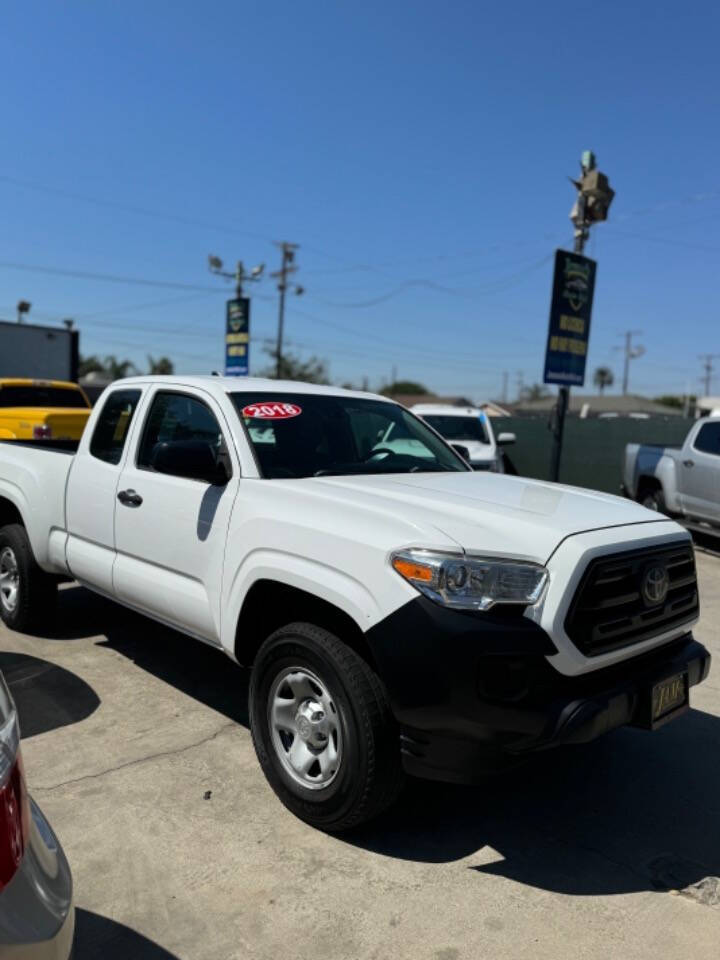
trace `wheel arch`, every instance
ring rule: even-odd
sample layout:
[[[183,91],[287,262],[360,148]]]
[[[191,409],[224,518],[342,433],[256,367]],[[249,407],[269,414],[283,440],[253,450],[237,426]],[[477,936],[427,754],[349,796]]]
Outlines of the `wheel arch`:
[[[652,491],[658,491],[663,492],[663,483],[655,476],[645,474],[638,477],[637,488],[637,498],[639,502],[642,499],[643,495]]]
[[[13,524],[17,524],[26,527],[24,520],[20,511],[14,502],[4,495],[0,495],[0,528]]]
[[[233,653],[238,662],[251,667],[259,648],[267,637],[282,626],[295,622],[307,622],[323,628],[338,636],[376,671],[377,667],[372,650],[357,622],[345,611],[331,602],[305,590],[278,580],[263,578],[255,581],[246,594],[237,620]]]

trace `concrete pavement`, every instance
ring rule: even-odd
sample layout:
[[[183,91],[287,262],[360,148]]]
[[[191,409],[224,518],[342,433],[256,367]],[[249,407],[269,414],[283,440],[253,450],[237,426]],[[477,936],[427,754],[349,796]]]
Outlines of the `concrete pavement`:
[[[345,839],[327,837],[295,820],[276,800],[256,764],[247,723],[247,675],[221,654],[72,587],[62,589],[54,637],[24,637],[0,628],[0,667],[9,677],[22,715],[25,765],[31,789],[60,837],[73,868],[78,908],[77,959],[190,960],[345,960],[468,960],[472,958],[554,960],[716,958],[720,937],[720,743],[720,558],[698,553],[703,618],[696,636],[712,649],[717,660],[708,682],[692,692],[692,713],[653,734],[623,729],[588,747],[549,754],[513,776],[476,789],[412,782],[400,804],[380,821]]]

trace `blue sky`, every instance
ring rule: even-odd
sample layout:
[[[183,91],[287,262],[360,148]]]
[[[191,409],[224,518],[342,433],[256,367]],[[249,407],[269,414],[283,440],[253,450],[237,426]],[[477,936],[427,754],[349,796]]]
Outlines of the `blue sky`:
[[[698,389],[701,352],[720,352],[717,282],[720,233],[718,6],[711,3],[481,3],[476,0],[265,3],[127,0],[121,4],[28,1],[5,6],[0,43],[4,147],[0,161],[0,317],[12,318],[18,298],[30,299],[36,323],[76,317],[83,352],[128,356],[142,366],[148,353],[170,355],[183,372],[206,372],[222,365],[222,326],[227,286],[207,272],[207,253],[278,268],[277,239],[300,243],[298,280],[307,292],[288,301],[286,336],[297,352],[328,358],[333,379],[379,384],[392,375],[421,380],[437,392],[499,397],[506,370],[511,398],[520,372],[527,384],[541,379],[554,248],[572,243],[570,174],[575,175],[580,151],[591,147],[617,192],[610,221],[595,228],[587,252],[599,260],[588,369],[608,363],[621,375],[620,332],[638,328],[647,353],[632,364],[631,389],[651,394]],[[268,279],[254,290],[252,371],[265,365],[260,339],[276,333],[276,292]],[[43,272],[36,268],[150,281],[142,284]]]

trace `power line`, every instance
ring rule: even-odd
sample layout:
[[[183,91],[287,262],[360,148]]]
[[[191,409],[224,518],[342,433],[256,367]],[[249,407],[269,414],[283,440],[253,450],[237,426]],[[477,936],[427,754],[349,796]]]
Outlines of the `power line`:
[[[0,268],[13,269],[29,272],[43,273],[53,275],[120,284],[145,286],[170,289],[177,289],[208,292],[216,292],[216,288],[205,286],[176,282],[152,280],[144,278],[130,277],[112,274],[103,274],[85,271],[70,270],[39,265],[5,261],[0,261]]]
[[[107,200],[15,178],[5,175],[0,175],[0,181],[47,194],[83,202],[97,206],[120,210],[141,216],[183,224],[189,226],[204,228],[241,236],[245,236],[270,242],[269,238],[261,234],[211,222],[172,213],[150,209],[120,201]]]

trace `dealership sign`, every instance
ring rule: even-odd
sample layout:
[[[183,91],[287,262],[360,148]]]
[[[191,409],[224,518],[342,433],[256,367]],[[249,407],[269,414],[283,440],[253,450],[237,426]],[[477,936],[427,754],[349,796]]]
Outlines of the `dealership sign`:
[[[567,386],[582,386],[584,382],[596,269],[596,262],[579,254],[558,250],[555,259],[555,267],[543,382]]]
[[[247,376],[249,372],[249,342],[250,298],[242,297],[226,301],[225,361],[225,376]]]

